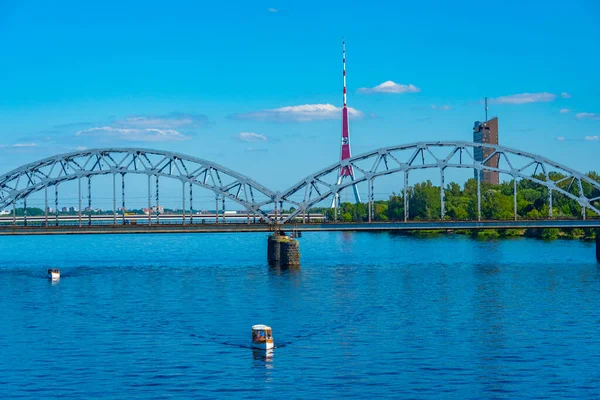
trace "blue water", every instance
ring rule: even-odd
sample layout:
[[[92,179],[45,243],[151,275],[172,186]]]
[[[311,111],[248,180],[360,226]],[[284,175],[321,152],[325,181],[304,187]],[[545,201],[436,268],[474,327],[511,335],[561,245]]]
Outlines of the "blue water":
[[[422,238],[383,233],[305,233],[301,240],[302,266],[300,270],[278,270],[266,266],[266,234],[227,234],[0,237],[0,305],[0,398],[257,398],[505,398],[600,398],[600,265],[595,261],[594,244],[579,241],[520,239],[480,241],[461,236]],[[271,324],[278,347],[269,355],[248,349],[251,324]],[[63,277],[56,285],[44,278],[47,267],[60,267]]]

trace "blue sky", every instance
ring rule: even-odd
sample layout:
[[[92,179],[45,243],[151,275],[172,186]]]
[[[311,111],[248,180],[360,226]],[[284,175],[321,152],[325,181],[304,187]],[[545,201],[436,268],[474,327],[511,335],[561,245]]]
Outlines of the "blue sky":
[[[81,148],[133,146],[177,151],[215,161],[252,177],[271,188],[282,190],[306,175],[338,160],[341,129],[341,38],[347,42],[348,103],[355,111],[351,116],[350,129],[354,155],[374,148],[423,140],[471,140],[473,121],[484,119],[483,97],[490,97],[490,114],[500,116],[500,144],[540,154],[582,171],[600,170],[600,82],[598,78],[600,26],[600,3],[593,1],[512,1],[414,2],[306,1],[154,2],[0,1],[0,173],[44,157]]]

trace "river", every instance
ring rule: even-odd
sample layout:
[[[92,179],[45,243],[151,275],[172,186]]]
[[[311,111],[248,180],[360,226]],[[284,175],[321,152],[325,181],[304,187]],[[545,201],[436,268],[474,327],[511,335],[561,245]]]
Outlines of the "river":
[[[458,235],[418,237],[387,233],[330,233],[305,233],[301,239],[302,267],[297,270],[270,269],[266,264],[266,234],[178,234],[0,237],[0,303],[3,307],[0,330],[0,397],[5,398],[310,398],[370,397],[417,398],[600,398],[600,264],[596,262],[593,243],[563,240],[549,241],[525,238],[480,240]],[[271,354],[248,349],[252,324],[270,324],[277,347]],[[63,276],[57,284],[46,280],[46,268],[59,267]]]

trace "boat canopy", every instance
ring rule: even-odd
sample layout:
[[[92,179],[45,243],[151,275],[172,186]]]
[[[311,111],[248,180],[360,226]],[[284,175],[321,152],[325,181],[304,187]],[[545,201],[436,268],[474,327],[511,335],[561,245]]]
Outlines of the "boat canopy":
[[[261,330],[268,331],[266,330],[270,331],[271,329],[271,327],[262,324],[258,324],[253,326],[252,325],[252,330],[255,331]]]
[[[253,342],[259,342],[272,341],[272,332],[271,327],[265,325],[259,324],[260,325],[256,325],[252,326],[252,338]]]

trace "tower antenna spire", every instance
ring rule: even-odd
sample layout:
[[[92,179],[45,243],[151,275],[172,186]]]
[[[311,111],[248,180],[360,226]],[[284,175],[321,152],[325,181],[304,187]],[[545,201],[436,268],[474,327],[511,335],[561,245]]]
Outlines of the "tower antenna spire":
[[[341,144],[340,161],[343,161],[351,157],[351,152],[349,130],[349,123],[347,103],[346,71],[346,62],[345,41],[343,37],[342,43],[343,81],[343,97],[342,120],[342,137]],[[340,167],[338,179],[338,186],[344,178],[349,178],[354,182],[355,178],[353,169],[351,165]],[[356,185],[352,185],[356,202],[357,204],[361,202],[359,193]],[[339,192],[334,197],[332,204],[332,208],[339,204]]]
[[[486,95],[485,100],[485,120],[487,123],[488,119],[488,100]]]
[[[343,37],[342,45],[343,65],[343,107],[346,108],[347,106],[347,101],[346,74],[346,62],[345,45],[345,41]]]

